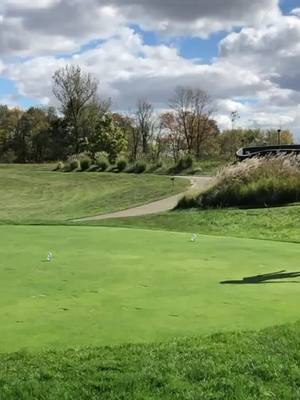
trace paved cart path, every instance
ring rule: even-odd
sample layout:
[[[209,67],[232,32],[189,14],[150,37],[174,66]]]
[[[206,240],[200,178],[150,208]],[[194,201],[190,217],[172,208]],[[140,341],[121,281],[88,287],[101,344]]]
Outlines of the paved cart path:
[[[72,222],[80,222],[100,220],[110,219],[117,218],[122,218],[147,215],[151,214],[155,214],[165,212],[174,209],[178,202],[183,196],[186,192],[185,192],[160,200],[132,208],[116,212],[87,217],[74,220]],[[191,183],[191,189],[201,189],[207,187],[211,181],[212,178],[208,177],[191,176],[180,176],[174,178],[179,179],[183,179],[181,178],[189,179]]]

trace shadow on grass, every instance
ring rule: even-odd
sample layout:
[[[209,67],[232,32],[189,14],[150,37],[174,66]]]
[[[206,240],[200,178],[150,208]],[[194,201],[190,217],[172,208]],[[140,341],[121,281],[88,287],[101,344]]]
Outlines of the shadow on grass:
[[[284,281],[281,279],[289,279],[293,278],[298,277],[300,276],[300,272],[287,272],[284,270],[276,272],[247,277],[245,277],[241,280],[229,280],[220,282],[220,284],[255,284],[276,283],[300,283],[299,281]]]

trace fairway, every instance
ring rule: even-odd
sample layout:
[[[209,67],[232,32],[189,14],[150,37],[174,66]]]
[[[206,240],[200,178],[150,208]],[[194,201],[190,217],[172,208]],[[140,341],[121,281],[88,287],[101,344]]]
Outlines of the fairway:
[[[190,242],[191,234],[183,233],[114,228],[91,227],[1,226],[0,273],[0,352],[9,352],[24,349],[34,350],[106,345],[134,342],[149,342],[166,340],[175,337],[207,334],[227,330],[255,329],[282,323],[296,321],[299,317],[300,285],[295,278],[280,280],[273,283],[242,285],[221,285],[220,281],[238,279],[251,275],[263,274],[282,270],[299,271],[300,248],[298,244],[218,237],[200,236],[195,244]],[[53,251],[55,259],[52,263],[45,262],[49,250]]]

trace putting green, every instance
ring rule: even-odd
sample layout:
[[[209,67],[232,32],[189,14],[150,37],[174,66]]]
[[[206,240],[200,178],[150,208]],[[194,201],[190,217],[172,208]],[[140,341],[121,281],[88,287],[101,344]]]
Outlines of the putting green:
[[[282,270],[299,271],[300,248],[298,244],[218,237],[200,237],[196,243],[189,242],[191,234],[116,228],[47,226],[1,226],[0,271],[0,352],[8,352],[26,348],[30,349],[75,347],[81,345],[101,345],[131,342],[161,341],[174,336],[206,334],[223,330],[244,329],[254,329],[299,319],[300,284],[285,279],[272,283],[245,285],[220,285],[220,281]],[[53,250],[55,260],[51,263],[45,262],[48,250]]]

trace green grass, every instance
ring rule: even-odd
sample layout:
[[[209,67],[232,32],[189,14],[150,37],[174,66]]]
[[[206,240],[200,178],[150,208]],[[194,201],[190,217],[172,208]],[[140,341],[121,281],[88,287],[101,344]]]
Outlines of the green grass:
[[[30,224],[35,223],[58,223],[69,219],[95,215],[127,208],[184,191],[189,185],[188,180],[176,180],[174,188],[169,178],[161,176],[149,175],[140,176],[127,174],[89,173],[64,173],[51,171],[51,166],[25,165],[0,165],[0,223]]]
[[[174,190],[168,178],[148,175],[103,174],[99,173],[55,173],[47,166],[0,166],[0,395],[0,400],[161,400],[254,400],[295,400],[300,398],[300,335],[299,310],[300,283],[295,278],[260,284],[238,285],[221,285],[219,281],[235,279],[282,270],[299,271],[300,241],[300,206],[250,210],[176,211],[160,215],[98,222],[93,226],[72,226],[68,219],[121,209],[146,202],[184,190],[186,182],[177,180]],[[45,262],[48,250],[53,250],[55,258],[52,263]],[[189,242],[192,232],[202,234],[196,243]],[[39,223],[43,226],[20,225]]]
[[[121,219],[90,222],[90,224],[97,225],[121,227],[142,228],[184,232],[193,232],[208,235],[218,235],[282,241],[300,242],[300,205],[293,206],[272,208],[256,209],[242,209],[194,210],[175,211],[163,214]]]
[[[39,353],[21,353],[0,355],[0,398],[4,400],[55,400],[59,399],[70,400],[171,400],[175,399],[186,400],[203,400],[296,400],[300,398],[300,324],[273,328],[261,332],[217,334],[211,337],[182,339],[160,344],[132,345],[109,348],[97,348]]]
[[[0,273],[0,352],[10,352],[22,349],[38,350],[48,348],[53,349],[82,346],[110,345],[119,343],[164,341],[174,337],[208,334],[228,330],[258,329],[276,324],[295,321],[299,316],[300,284],[281,282],[272,284],[242,285],[220,285],[220,281],[282,270],[299,271],[300,248],[298,244],[203,236],[195,243],[189,242],[190,234],[158,231],[91,227],[1,226]],[[55,253],[55,261],[51,263],[44,262],[49,248]]]

